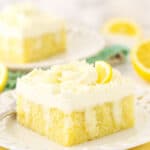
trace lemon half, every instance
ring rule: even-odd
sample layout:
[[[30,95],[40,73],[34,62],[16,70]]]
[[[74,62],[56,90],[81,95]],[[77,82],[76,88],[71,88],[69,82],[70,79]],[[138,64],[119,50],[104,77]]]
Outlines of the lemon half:
[[[132,50],[131,55],[131,61],[136,72],[145,80],[150,81],[150,40],[146,40],[148,41],[145,41],[141,43]]]
[[[127,19],[114,19],[109,21],[108,21],[104,27],[104,32],[108,34],[117,35],[122,35],[131,37],[135,37],[140,36],[140,30],[137,24]]]
[[[8,77],[8,70],[6,66],[2,64],[0,64],[0,92],[2,92],[5,87],[7,83]]]

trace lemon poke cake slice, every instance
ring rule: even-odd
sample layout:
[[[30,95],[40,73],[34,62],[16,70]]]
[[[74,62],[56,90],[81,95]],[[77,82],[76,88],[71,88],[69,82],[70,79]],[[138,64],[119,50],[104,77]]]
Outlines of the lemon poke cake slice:
[[[129,79],[122,76],[117,70],[113,69],[107,64],[103,62],[96,63],[96,65],[94,66],[83,61],[79,62],[72,62],[68,64],[58,65],[53,66],[48,70],[44,70],[36,69],[21,78],[17,82],[17,88],[16,88],[18,100],[17,101],[17,118],[18,122],[24,126],[33,130],[40,134],[45,136],[54,141],[58,143],[66,146],[70,146],[74,145],[105,136],[134,126],[134,92],[133,87]],[[109,72],[109,76],[105,75]],[[104,68],[108,68],[105,70]]]
[[[11,63],[27,63],[37,61],[39,61],[47,58],[58,53],[64,52],[66,49],[66,30],[64,21],[57,18],[52,17],[38,9],[30,5],[22,4],[19,5],[15,4],[17,5],[8,6],[1,11],[0,16],[0,59],[2,62]]]

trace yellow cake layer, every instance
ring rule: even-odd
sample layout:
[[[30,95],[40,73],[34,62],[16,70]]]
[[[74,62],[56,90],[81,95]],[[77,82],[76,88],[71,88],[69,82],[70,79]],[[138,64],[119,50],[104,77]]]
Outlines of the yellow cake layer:
[[[39,104],[36,104],[32,101],[27,100],[23,96],[19,96],[17,103],[17,118],[18,122],[42,135],[46,136],[50,139],[58,143],[66,146],[70,146],[81,143],[111,134],[124,129],[129,128],[134,126],[134,100],[133,96],[129,96],[125,97],[117,104],[118,108],[116,108],[116,103],[108,102],[98,106],[98,105],[92,108],[89,108],[83,111],[77,111],[69,113],[65,113],[57,108],[52,108],[48,109]],[[120,119],[115,116],[119,115],[113,112],[116,111],[118,109],[120,115]]]
[[[27,37],[20,39],[9,37],[4,37],[0,36],[0,61],[8,63],[25,63],[37,61],[45,59],[49,57],[58,53],[64,52],[66,48],[66,32],[64,27],[63,26],[61,30],[53,33],[46,33],[40,36],[31,37]]]

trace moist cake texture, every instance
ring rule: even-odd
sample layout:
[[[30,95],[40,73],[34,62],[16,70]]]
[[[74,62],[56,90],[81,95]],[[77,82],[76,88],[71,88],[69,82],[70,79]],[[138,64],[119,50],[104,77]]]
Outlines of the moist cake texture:
[[[134,115],[134,101],[133,88],[132,84],[128,78],[122,77],[118,71],[114,69],[113,72],[113,76],[110,82],[105,84],[96,84],[97,74],[95,69],[93,65],[90,65],[85,62],[72,62],[72,63],[61,65],[57,65],[52,67],[48,70],[44,70],[36,69],[31,72],[18,80],[17,85],[17,93],[18,97],[17,104],[17,119],[19,123],[41,134],[58,143],[66,146],[70,146],[85,142],[91,140],[99,138],[125,129],[133,127],[135,122]]]

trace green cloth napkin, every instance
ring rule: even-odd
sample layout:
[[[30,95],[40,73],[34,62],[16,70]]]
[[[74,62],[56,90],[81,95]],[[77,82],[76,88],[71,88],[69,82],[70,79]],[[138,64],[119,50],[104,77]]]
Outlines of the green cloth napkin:
[[[106,47],[93,56],[90,57],[86,59],[88,63],[95,63],[95,61],[102,60],[106,61],[111,64],[114,65],[121,63],[125,61],[127,56],[129,52],[129,48],[126,47],[121,45],[114,45]]]
[[[88,58],[85,60],[89,63],[95,63],[95,61],[99,60],[103,60],[108,62],[113,65],[120,63],[121,63],[126,60],[126,58],[129,52],[129,49],[127,47],[120,45],[114,45],[106,47],[100,51],[95,55]],[[5,91],[8,90],[14,89],[16,87],[16,83],[17,79],[18,78],[26,74],[25,72],[17,71],[15,72],[9,71],[9,76],[7,84],[5,88]]]
[[[5,89],[5,91],[13,89],[16,87],[16,83],[17,79],[18,78],[24,75],[26,73],[18,71],[14,72],[10,71],[8,73],[8,79]]]

